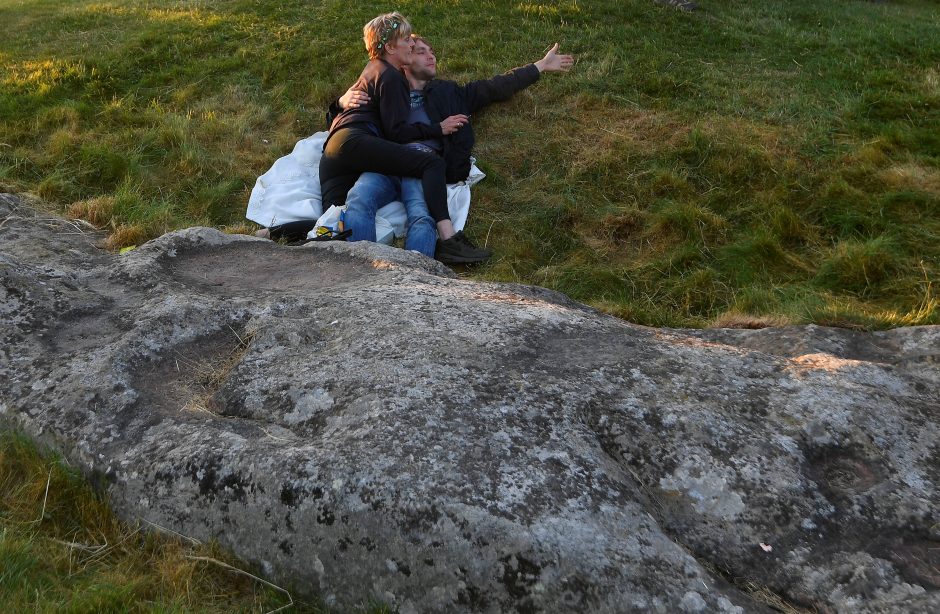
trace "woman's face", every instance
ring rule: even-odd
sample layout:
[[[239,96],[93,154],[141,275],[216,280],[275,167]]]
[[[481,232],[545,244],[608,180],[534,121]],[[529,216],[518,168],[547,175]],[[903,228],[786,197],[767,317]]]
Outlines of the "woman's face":
[[[413,51],[415,43],[413,39],[409,37],[396,40],[394,47],[395,53],[399,67],[409,65],[411,64],[413,57]]]

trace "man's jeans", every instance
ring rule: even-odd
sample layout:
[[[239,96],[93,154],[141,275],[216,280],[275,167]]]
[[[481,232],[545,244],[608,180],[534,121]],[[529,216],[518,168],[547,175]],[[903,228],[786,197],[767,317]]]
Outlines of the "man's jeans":
[[[347,196],[347,210],[345,214],[345,227],[352,230],[350,241],[376,241],[375,224],[376,211],[389,203],[400,199],[405,206],[407,215],[407,234],[404,249],[415,250],[433,259],[436,245],[437,235],[436,225],[430,214],[424,197],[421,179],[392,177],[374,173],[362,173]]]

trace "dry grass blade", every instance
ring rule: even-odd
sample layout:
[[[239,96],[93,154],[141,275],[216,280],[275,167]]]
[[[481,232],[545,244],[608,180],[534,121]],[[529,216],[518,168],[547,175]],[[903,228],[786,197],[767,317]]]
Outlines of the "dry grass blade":
[[[186,558],[190,560],[206,562],[217,565],[228,570],[245,576],[253,579],[287,596],[289,603],[270,611],[264,614],[273,614],[291,607],[295,604],[290,592],[285,589],[246,571],[210,557],[187,555]]]
[[[71,549],[75,549],[96,554],[109,547],[108,543],[97,545],[88,545],[70,541],[65,541],[54,538],[50,540],[53,542]]]
[[[50,468],[47,477],[44,494],[42,506],[39,516],[29,524],[36,524],[41,523],[45,516],[52,476],[52,468]]]
[[[196,539],[173,530],[148,520],[142,519],[143,522],[158,530],[158,531],[166,533],[187,541],[196,546],[202,545],[202,542]]]

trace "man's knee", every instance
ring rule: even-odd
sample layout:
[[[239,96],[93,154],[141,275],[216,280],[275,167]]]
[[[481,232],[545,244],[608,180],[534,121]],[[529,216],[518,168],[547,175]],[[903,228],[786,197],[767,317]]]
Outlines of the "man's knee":
[[[358,214],[374,215],[377,210],[389,202],[395,191],[390,178],[383,175],[372,173],[363,173],[350,190],[347,199],[348,212],[352,211]]]
[[[427,212],[425,212],[413,217],[409,216],[408,223],[409,228],[425,227],[436,232],[436,223],[431,215]]]
[[[376,213],[378,209],[395,199],[398,191],[397,179],[374,173],[363,173],[350,191],[347,200],[347,209],[345,214],[346,228],[352,231],[352,235],[349,240],[354,241],[364,240],[375,241],[375,227]]]

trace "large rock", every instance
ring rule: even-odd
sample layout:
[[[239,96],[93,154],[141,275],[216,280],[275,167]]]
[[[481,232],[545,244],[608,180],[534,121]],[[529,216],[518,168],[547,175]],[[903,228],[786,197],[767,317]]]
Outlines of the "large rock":
[[[96,249],[97,236],[3,196],[0,200],[0,416],[60,449],[105,488],[123,517],[138,517],[200,539],[215,538],[277,580],[344,608],[378,597],[405,612],[764,611],[774,602],[838,612],[940,611],[940,535],[938,433],[940,327],[862,333],[809,326],[760,331],[651,329],[616,320],[538,287],[464,281],[424,257],[377,245],[336,243],[292,248],[203,228],[172,233],[121,256]]]

